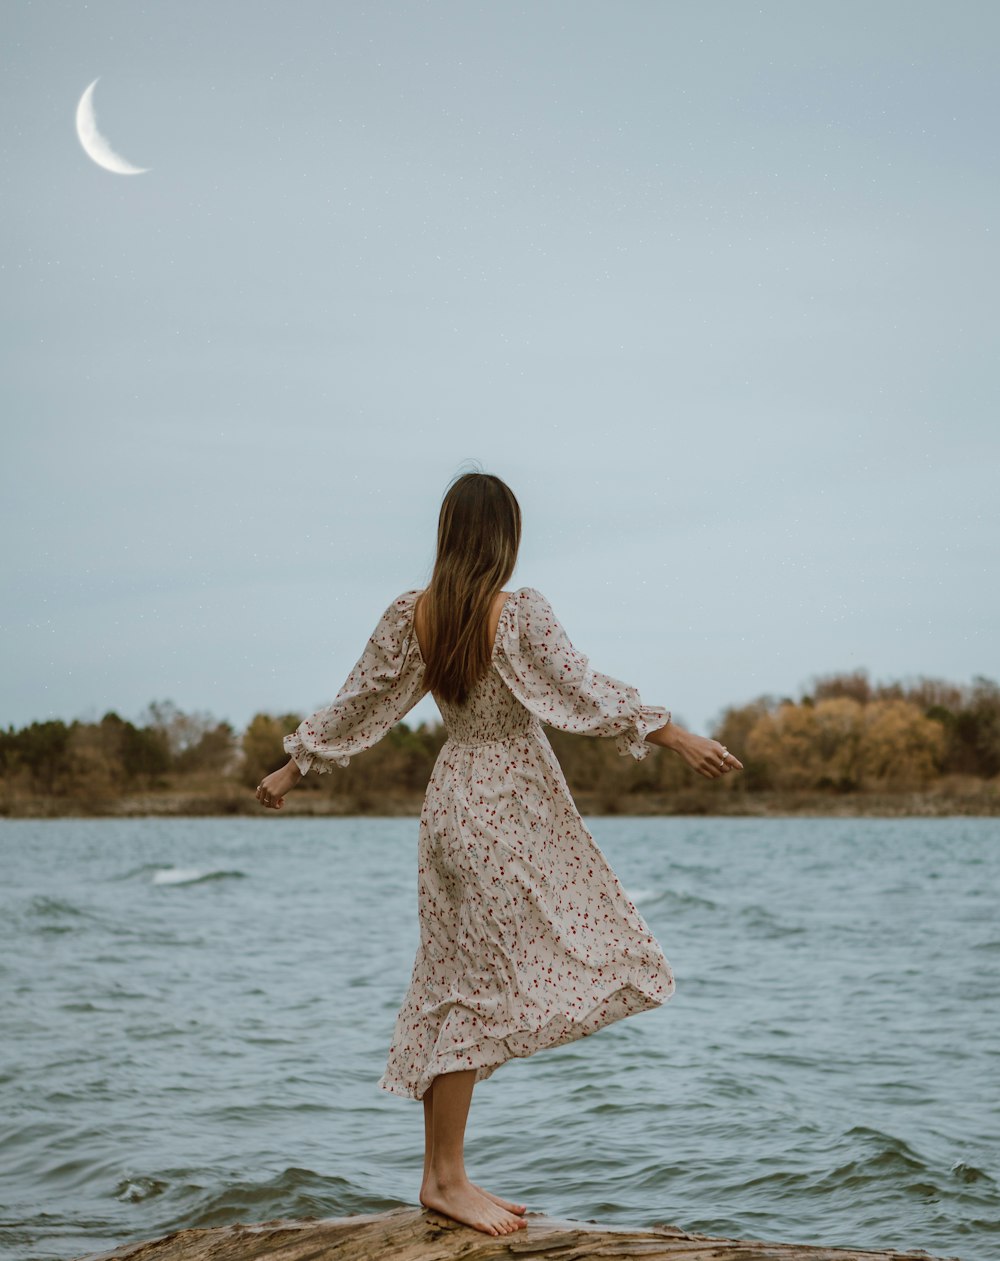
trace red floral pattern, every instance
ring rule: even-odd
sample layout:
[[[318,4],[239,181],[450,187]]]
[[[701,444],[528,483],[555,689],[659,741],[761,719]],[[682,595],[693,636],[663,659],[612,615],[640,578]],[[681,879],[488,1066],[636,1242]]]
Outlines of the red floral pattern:
[[[644,736],[669,722],[668,710],[643,704],[635,688],[589,668],[588,658],[575,649],[542,593],[523,587],[509,596],[501,612],[490,671],[461,706],[437,700],[449,734],[432,771],[420,819],[418,847],[419,947],[380,1086],[391,1093],[418,1100],[439,1073],[472,1068],[482,1081],[509,1059],[586,1036],[620,1018],[663,1004],[675,990],[671,966],[582,821],[541,724],[593,736],[614,738],[622,755],[643,759],[651,749]],[[359,660],[332,705],[309,718],[284,743],[301,770],[327,771],[378,741],[424,694],[424,665],[413,629],[413,606],[419,591],[411,589],[388,606]]]

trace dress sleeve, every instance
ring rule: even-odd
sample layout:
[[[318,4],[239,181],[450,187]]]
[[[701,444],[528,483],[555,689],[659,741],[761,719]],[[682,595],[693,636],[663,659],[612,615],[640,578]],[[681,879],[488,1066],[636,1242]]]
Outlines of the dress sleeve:
[[[587,656],[575,649],[543,594],[532,588],[522,588],[502,611],[496,668],[518,700],[542,721],[564,731],[598,737],[615,737],[619,754],[643,760],[652,746],[645,742],[645,736],[670,722],[670,712],[662,707],[644,705],[637,690],[622,681],[590,669]]]
[[[413,636],[413,608],[419,590],[411,590],[394,600],[383,613],[364,650],[333,702],[304,720],[297,730],[284,737],[284,749],[304,775],[312,768],[321,774],[332,771],[333,764],[346,768],[351,757],[371,747],[416,704],[426,690],[423,684],[424,666]]]

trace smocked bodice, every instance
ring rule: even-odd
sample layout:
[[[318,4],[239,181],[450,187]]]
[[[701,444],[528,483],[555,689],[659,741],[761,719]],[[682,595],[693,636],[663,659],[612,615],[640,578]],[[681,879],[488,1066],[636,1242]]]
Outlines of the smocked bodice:
[[[475,684],[463,702],[455,704],[434,696],[448,733],[448,739],[452,744],[475,745],[517,738],[538,727],[537,719],[513,694],[492,664],[486,675]]]

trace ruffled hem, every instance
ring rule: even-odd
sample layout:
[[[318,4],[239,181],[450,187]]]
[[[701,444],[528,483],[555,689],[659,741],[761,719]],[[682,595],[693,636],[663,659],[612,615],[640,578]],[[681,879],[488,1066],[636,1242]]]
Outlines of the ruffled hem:
[[[655,990],[650,981],[650,969],[632,969],[584,1012],[578,1015],[560,1012],[533,1028],[520,1028],[503,1035],[486,1033],[433,1054],[431,1059],[420,1073],[406,1078],[391,1075],[388,1067],[377,1083],[380,1088],[399,1097],[420,1100],[436,1076],[449,1072],[475,1069],[475,1083],[488,1079],[503,1064],[514,1058],[525,1058],[541,1050],[554,1048],[588,1036],[623,1018],[663,1005],[674,994],[675,984],[671,967],[664,959],[663,972],[666,981]]]
[[[351,758],[346,755],[332,755],[327,758],[323,758],[307,750],[297,731],[283,737],[283,749],[295,763],[303,776],[313,769],[318,774],[332,773],[333,764],[342,767],[348,767]]]
[[[623,756],[631,756],[637,760],[643,760],[653,746],[646,742],[645,737],[652,731],[658,730],[671,721],[671,712],[661,707],[643,705],[633,723],[627,729],[616,736],[616,743],[619,754]]]

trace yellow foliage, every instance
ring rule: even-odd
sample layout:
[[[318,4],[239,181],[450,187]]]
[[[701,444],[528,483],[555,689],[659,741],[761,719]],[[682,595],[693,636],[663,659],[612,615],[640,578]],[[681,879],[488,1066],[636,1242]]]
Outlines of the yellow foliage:
[[[923,787],[938,773],[946,739],[940,724],[924,716],[916,705],[900,699],[874,701],[864,706],[854,698],[841,695],[810,704],[785,703],[776,711],[760,716],[747,737],[747,758],[765,762],[771,782],[778,790],[835,787],[845,791],[869,785],[898,789]]]
[[[747,759],[761,762],[766,766],[769,778],[775,787],[792,789],[811,787],[815,781],[814,750],[817,744],[818,728],[815,709],[789,702],[781,705],[776,712],[763,714],[751,729],[746,746]]]
[[[875,781],[881,786],[894,789],[917,789],[925,786],[939,771],[945,748],[945,734],[940,723],[924,716],[914,704],[903,700],[874,701],[865,708],[863,733],[861,743],[861,756],[867,783]]]

